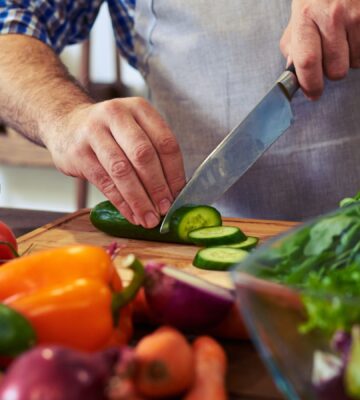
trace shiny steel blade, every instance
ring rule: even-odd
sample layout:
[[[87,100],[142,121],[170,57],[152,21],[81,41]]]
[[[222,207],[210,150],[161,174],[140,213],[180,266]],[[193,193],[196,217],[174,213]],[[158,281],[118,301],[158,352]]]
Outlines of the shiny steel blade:
[[[164,219],[160,228],[161,233],[168,232],[171,216],[176,209],[185,204],[212,204],[240,178],[270,146],[292,123],[293,117],[289,99],[280,84],[276,83],[273,87],[261,101],[239,125],[232,130],[201,164],[175,200]]]

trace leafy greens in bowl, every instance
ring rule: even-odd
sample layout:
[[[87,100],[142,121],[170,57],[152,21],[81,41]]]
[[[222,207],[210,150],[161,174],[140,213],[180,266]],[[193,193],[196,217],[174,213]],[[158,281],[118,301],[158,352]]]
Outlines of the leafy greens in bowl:
[[[356,348],[360,348],[360,334],[356,334],[360,325],[360,201],[347,202],[347,206],[312,221],[280,237],[261,247],[234,269],[233,276],[237,290],[237,299],[253,338],[281,390],[291,399],[360,399],[360,354],[353,363]],[[346,350],[334,344],[334,336],[346,338]],[[359,385],[355,385],[355,380],[359,380]]]

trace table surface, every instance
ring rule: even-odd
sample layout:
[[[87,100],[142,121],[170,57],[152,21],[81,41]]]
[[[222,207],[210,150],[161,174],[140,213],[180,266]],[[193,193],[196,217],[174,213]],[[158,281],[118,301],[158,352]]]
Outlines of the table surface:
[[[244,341],[222,341],[228,355],[229,361],[228,386],[230,391],[230,398],[234,400],[280,400],[284,398],[277,390],[262,362],[250,342]],[[0,219],[10,226],[17,237],[33,230],[66,214],[60,213],[48,211],[25,210],[6,208],[0,208]]]

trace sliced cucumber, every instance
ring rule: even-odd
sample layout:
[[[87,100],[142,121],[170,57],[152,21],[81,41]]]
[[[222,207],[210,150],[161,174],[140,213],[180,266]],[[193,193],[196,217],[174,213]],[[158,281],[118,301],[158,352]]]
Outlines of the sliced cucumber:
[[[227,270],[233,265],[240,262],[246,258],[248,254],[245,250],[232,248],[228,247],[208,247],[198,251],[193,261],[193,265],[200,268],[204,269],[215,270]]]
[[[195,244],[208,247],[213,246],[229,244],[238,242],[246,239],[246,235],[237,227],[231,226],[217,226],[213,227],[200,228],[189,232],[188,238]]]
[[[245,240],[235,243],[229,244],[225,244],[221,246],[223,247],[227,247],[241,249],[245,250],[249,250],[253,248],[258,244],[259,240],[259,238],[250,236],[245,239]]]
[[[175,211],[171,218],[170,225],[170,231],[183,241],[190,242],[188,235],[190,231],[203,227],[222,226],[222,221],[220,213],[214,208],[210,206],[202,205],[197,206],[189,205],[180,208]]]

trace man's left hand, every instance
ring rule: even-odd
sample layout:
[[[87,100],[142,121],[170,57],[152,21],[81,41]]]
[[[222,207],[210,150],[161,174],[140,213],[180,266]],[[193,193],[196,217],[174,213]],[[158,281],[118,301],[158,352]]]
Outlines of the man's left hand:
[[[322,94],[324,85],[323,75],[332,80],[338,80],[344,78],[350,68],[360,68],[360,0],[293,0],[291,16],[289,23],[281,39],[280,46],[283,53],[287,60],[294,63],[300,85],[306,96],[313,100],[318,99]]]

